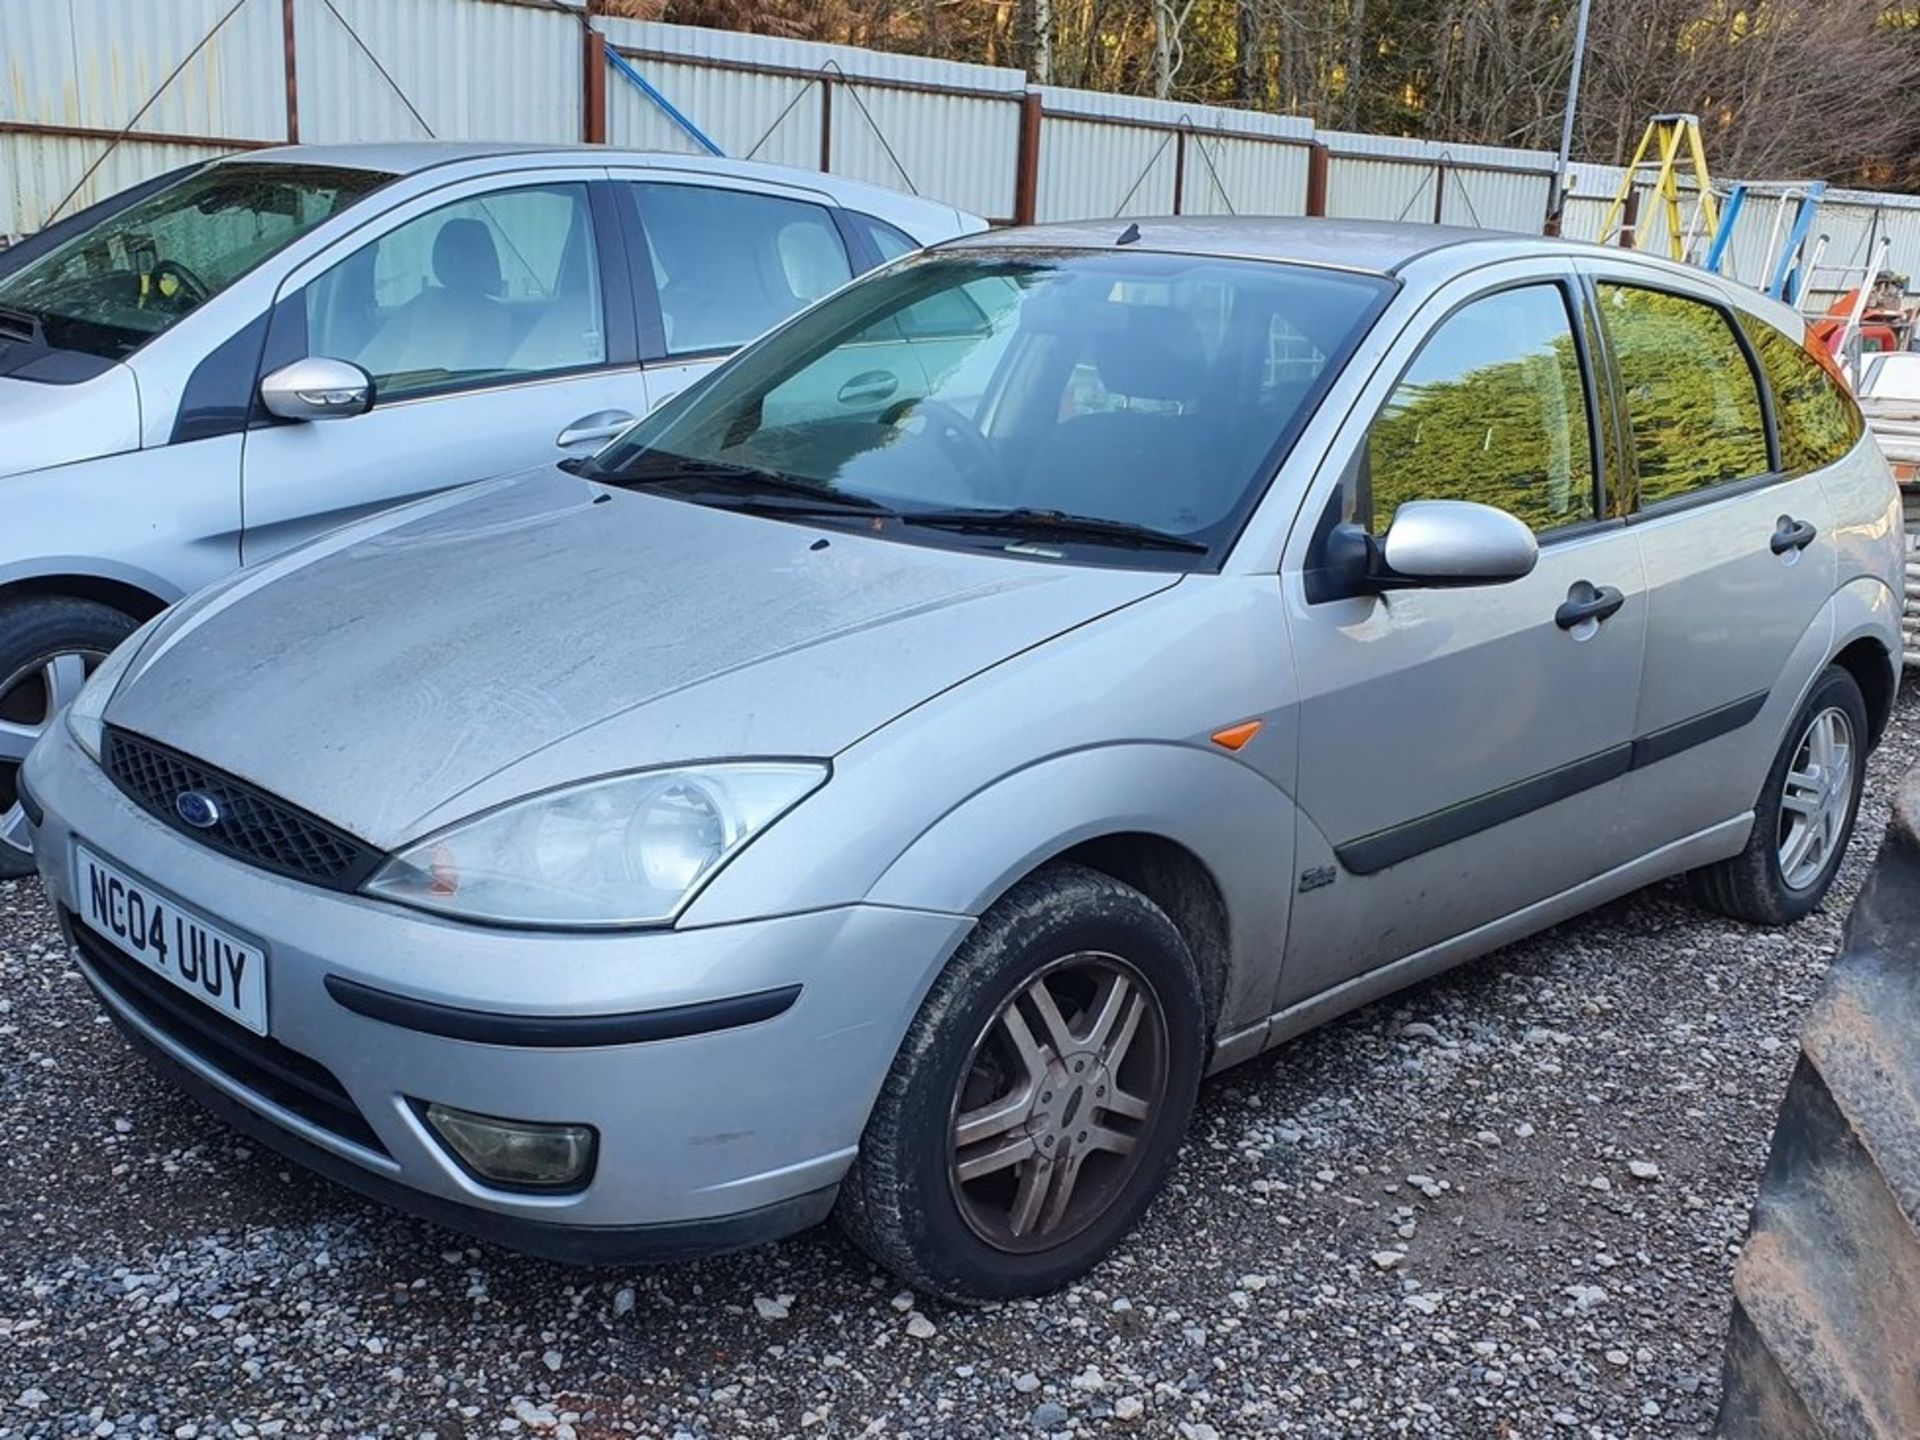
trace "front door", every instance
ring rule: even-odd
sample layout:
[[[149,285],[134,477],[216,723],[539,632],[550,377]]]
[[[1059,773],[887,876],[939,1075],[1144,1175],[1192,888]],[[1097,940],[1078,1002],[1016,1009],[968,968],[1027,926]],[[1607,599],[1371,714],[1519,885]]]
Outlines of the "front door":
[[[1402,502],[1436,498],[1495,504],[1529,523],[1541,548],[1532,574],[1507,584],[1317,599],[1307,578],[1329,526],[1297,525],[1283,573],[1302,700],[1297,898],[1277,1010],[1589,880],[1629,857],[1619,822],[1619,779],[1628,765],[1648,612],[1637,536],[1605,513],[1591,363],[1577,287],[1551,263],[1517,261],[1442,290],[1398,339],[1335,443],[1306,513],[1348,519],[1384,536]]]
[[[262,373],[307,355],[352,361],[373,375],[375,400],[370,412],[349,418],[257,425],[247,433],[243,458],[244,558],[249,564],[366,513],[425,493],[592,451],[646,409],[628,274],[603,171],[542,171],[448,187],[400,208],[380,222],[380,234],[350,236],[288,277],[275,307]]]

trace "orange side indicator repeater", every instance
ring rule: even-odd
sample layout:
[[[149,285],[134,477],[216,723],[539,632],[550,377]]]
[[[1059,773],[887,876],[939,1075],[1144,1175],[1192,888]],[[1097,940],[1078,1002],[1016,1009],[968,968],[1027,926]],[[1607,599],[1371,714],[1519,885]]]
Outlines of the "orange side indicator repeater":
[[[1212,742],[1230,751],[1239,751],[1261,730],[1263,722],[1259,720],[1251,720],[1215,731],[1210,737]]]

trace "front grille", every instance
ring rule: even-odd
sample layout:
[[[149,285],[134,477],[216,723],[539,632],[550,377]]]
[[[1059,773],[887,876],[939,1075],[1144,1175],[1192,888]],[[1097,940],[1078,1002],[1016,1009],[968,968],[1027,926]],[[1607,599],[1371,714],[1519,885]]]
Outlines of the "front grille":
[[[189,838],[269,871],[336,890],[353,891],[374,873],[384,858],[379,849],[244,782],[150,740],[109,727],[105,744],[105,767],[118,786],[150,814]],[[185,791],[196,791],[212,800],[220,817],[206,829],[187,824],[176,808],[177,798]]]
[[[382,1155],[388,1152],[333,1074],[317,1062],[269,1038],[259,1036],[209,1009],[128,957],[86,927],[70,912],[62,912],[67,931],[98,982],[148,1025],[250,1091],[345,1140]]]

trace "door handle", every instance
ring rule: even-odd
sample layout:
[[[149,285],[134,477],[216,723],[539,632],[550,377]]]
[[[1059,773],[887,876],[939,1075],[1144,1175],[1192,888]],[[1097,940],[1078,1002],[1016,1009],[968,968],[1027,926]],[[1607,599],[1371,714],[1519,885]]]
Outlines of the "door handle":
[[[1783,515],[1779,519],[1770,541],[1770,548],[1773,554],[1782,555],[1790,550],[1797,551],[1804,550],[1813,542],[1818,533],[1815,525],[1807,521],[1796,521],[1792,517]]]
[[[634,422],[635,417],[626,411],[605,410],[580,417],[566,427],[557,435],[555,444],[563,448],[594,441],[603,441],[613,438]]]
[[[1570,630],[1586,621],[1602,622],[1614,614],[1624,605],[1625,596],[1619,589],[1608,586],[1595,586],[1586,581],[1577,581],[1569,590],[1568,598],[1555,610],[1555,622],[1561,629]]]

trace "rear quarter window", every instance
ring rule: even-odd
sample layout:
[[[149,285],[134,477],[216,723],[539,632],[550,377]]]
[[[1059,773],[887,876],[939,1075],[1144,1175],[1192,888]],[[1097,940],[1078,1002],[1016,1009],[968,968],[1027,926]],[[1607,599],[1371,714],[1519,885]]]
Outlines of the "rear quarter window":
[[[1801,473],[1835,463],[1849,453],[1863,432],[1864,423],[1857,405],[1825,367],[1799,343],[1765,321],[1743,313],[1738,319],[1758,356],[1772,393],[1783,471]]]

